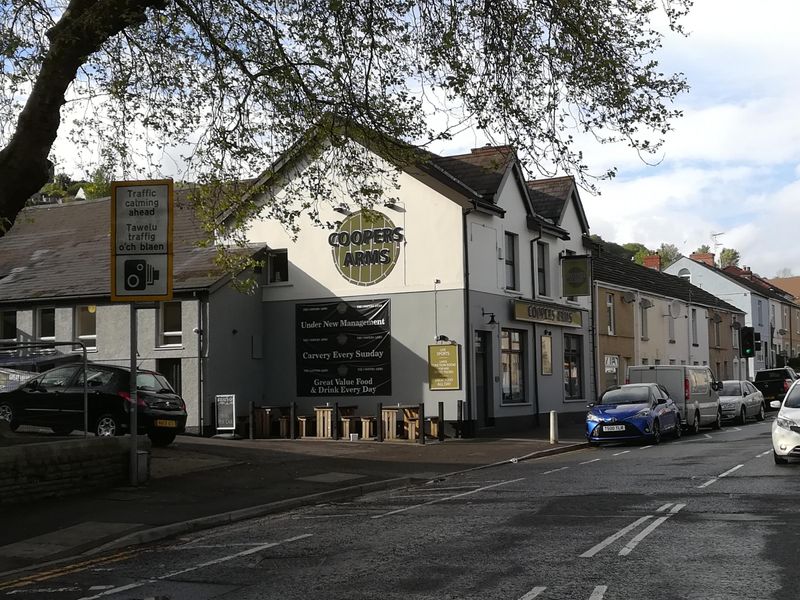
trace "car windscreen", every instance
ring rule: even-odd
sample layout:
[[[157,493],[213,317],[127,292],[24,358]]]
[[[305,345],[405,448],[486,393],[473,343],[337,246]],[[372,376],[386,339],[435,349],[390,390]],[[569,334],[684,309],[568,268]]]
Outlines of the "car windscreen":
[[[620,388],[607,391],[601,398],[601,404],[636,404],[649,402],[650,398],[650,387],[638,387]]]
[[[742,394],[740,384],[737,380],[733,382],[724,382],[722,390],[719,393],[720,396],[739,396]]]
[[[800,387],[795,385],[790,392],[786,397],[783,406],[789,408],[800,408]]]
[[[137,373],[137,389],[146,391],[159,392],[166,391],[164,392],[174,393],[174,391],[167,380],[162,376],[156,373]]]
[[[763,371],[757,372],[755,377],[755,381],[776,380],[781,380],[785,379],[790,378],[788,373],[783,370],[775,370],[773,371]]]

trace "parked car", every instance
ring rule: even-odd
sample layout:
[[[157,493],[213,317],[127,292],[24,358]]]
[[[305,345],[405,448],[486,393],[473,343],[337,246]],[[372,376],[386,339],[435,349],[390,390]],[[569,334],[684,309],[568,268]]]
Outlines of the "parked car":
[[[23,425],[50,427],[57,435],[66,435],[77,429],[83,429],[84,395],[84,370],[82,365],[71,365],[52,369],[7,392],[0,393],[0,419],[9,421],[12,431]],[[130,384],[130,370],[122,367],[92,364],[86,368],[86,386],[88,390],[88,427],[98,436],[121,435],[129,430]],[[180,432],[184,432],[187,415],[184,401],[172,388],[163,375],[152,371],[137,371],[137,385],[138,427],[139,433],[146,433],[155,446],[168,446]]]
[[[740,425],[744,425],[747,418],[753,417],[762,422],[765,417],[765,402],[762,394],[750,381],[732,380],[725,380],[719,394],[723,419],[736,419]]]
[[[788,367],[762,370],[755,373],[754,384],[757,389],[762,392],[765,401],[782,400],[794,381],[798,379],[798,376],[792,368]]]
[[[670,433],[678,439],[681,435],[681,415],[677,407],[663,386],[651,383],[614,386],[605,391],[597,404],[590,404],[586,419],[586,435],[590,444],[608,441],[617,441],[644,439],[656,444],[660,443],[663,433]]]
[[[800,458],[800,384],[796,381],[790,388],[782,402],[778,401],[771,401],[771,408],[780,409],[772,425],[772,438],[774,462],[779,465],[786,464],[789,457]]]
[[[706,366],[670,365],[638,365],[628,367],[628,383],[637,383],[650,382],[660,384],[666,388],[681,414],[684,426],[688,426],[689,432],[697,434],[701,426],[710,426],[714,429],[720,429],[722,421],[722,416],[718,393],[723,384],[714,380],[711,370]]]

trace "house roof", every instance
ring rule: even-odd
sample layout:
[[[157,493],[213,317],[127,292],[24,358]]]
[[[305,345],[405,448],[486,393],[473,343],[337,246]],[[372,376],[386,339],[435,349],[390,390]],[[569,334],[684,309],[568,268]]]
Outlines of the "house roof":
[[[480,148],[474,149],[468,154],[449,156],[432,155],[430,159],[431,163],[444,170],[460,182],[476,192],[485,199],[490,200],[495,196],[503,180],[508,169],[516,159],[516,154],[510,146],[487,146]]]
[[[622,286],[670,298],[678,299],[686,302],[736,313],[744,314],[742,310],[726,302],[704,290],[691,284],[685,279],[646,267],[606,252],[601,251],[593,261],[593,276],[596,281]]]
[[[562,213],[574,187],[574,179],[569,176],[545,179],[531,180],[526,182],[535,211],[542,216],[556,223],[560,221]]]
[[[770,283],[792,295],[796,300],[800,298],[800,276],[794,276],[790,277],[774,278],[768,280]]]
[[[775,285],[767,279],[760,276],[747,269],[743,269],[737,266],[730,265],[722,269],[726,274],[751,282],[764,289],[770,292],[773,298],[788,302],[792,302],[793,298],[793,294]]]
[[[0,303],[86,297],[110,297],[110,198],[73,202],[57,205],[35,206],[23,209],[9,232],[0,239]],[[225,273],[214,264],[216,248],[199,248],[195,244],[206,237],[188,198],[188,190],[179,190],[175,195],[173,234],[173,290],[177,292],[206,289],[224,277]]]

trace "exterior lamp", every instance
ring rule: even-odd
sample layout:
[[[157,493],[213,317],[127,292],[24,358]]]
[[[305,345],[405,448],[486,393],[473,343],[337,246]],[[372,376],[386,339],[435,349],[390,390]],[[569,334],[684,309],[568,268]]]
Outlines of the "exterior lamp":
[[[497,323],[494,312],[489,312],[485,311],[482,307],[482,316],[489,316],[489,319],[487,323],[489,325],[496,325]]]

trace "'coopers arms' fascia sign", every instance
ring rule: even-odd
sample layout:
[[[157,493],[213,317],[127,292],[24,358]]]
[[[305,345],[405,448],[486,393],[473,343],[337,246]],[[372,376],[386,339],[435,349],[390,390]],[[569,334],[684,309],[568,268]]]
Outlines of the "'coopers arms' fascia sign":
[[[403,227],[396,227],[388,217],[376,211],[365,209],[347,216],[335,231],[328,236],[328,242],[331,247],[333,260],[339,273],[348,281],[356,285],[367,286],[380,282],[389,276],[398,260],[404,236]]]
[[[111,297],[113,301],[166,301],[172,299],[172,272],[173,244],[172,239],[173,217],[173,180],[117,181],[112,184],[111,209]]]

